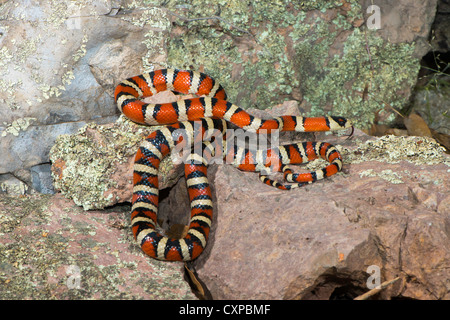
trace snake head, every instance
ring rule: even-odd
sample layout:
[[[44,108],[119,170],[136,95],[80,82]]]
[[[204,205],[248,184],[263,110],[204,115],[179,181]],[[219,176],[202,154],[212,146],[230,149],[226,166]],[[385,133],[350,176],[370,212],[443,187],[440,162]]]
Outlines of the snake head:
[[[347,119],[342,117],[332,116],[331,117],[336,123],[339,127],[340,129],[344,129],[348,128],[353,127],[353,125],[351,121]]]

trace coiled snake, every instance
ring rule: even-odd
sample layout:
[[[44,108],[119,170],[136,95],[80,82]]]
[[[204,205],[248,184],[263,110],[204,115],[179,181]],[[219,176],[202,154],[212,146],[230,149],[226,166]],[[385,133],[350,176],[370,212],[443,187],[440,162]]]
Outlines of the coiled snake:
[[[306,142],[281,146],[273,149],[253,151],[245,148],[232,147],[227,150],[221,150],[223,145],[210,141],[215,129],[225,134],[229,122],[247,131],[257,133],[269,133],[275,130],[304,132],[338,130],[351,128],[352,124],[344,118],[330,116],[314,117],[285,116],[264,120],[252,116],[242,109],[226,100],[226,93],[222,86],[209,76],[200,72],[170,69],[163,69],[130,78],[120,83],[115,90],[115,100],[122,113],[132,121],[142,124],[153,125],[169,125],[150,134],[143,142],[136,154],[133,174],[132,219],[132,230],[135,238],[145,253],[156,259],[163,260],[188,261],[197,258],[205,248],[211,226],[213,211],[211,192],[207,177],[207,166],[210,158],[217,153],[221,154],[240,170],[261,172],[268,167],[283,172],[285,180],[294,184],[281,184],[268,178],[266,174],[260,173],[261,181],[269,185],[286,190],[329,177],[342,169],[342,157],[333,145],[323,142]],[[191,212],[189,228],[185,237],[181,239],[170,239],[156,231],[159,195],[158,180],[158,170],[162,159],[178,146],[189,146],[200,143],[202,153],[193,153],[184,159],[186,180],[190,202]],[[144,103],[141,99],[166,90],[170,90],[184,94],[192,93],[202,97],[161,104]],[[293,173],[287,165],[304,163],[320,157],[330,162],[325,168],[312,172],[299,174]],[[195,125],[201,123],[201,130],[195,130]],[[175,134],[181,130],[183,135]]]

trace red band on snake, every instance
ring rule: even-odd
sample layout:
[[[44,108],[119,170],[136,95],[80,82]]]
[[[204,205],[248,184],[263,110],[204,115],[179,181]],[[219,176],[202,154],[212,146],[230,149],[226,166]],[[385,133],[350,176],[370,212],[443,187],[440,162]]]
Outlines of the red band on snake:
[[[247,131],[257,133],[269,133],[275,130],[305,132],[339,130],[353,127],[346,118],[329,116],[315,117],[283,116],[265,120],[252,116],[242,109],[226,100],[226,93],[222,86],[209,76],[200,72],[170,69],[163,69],[130,78],[120,83],[115,90],[115,99],[118,106],[125,116],[137,123],[151,125],[167,124],[167,126],[150,134],[142,143],[136,155],[133,174],[132,221],[132,230],[135,238],[144,252],[155,259],[175,261],[188,261],[197,258],[205,248],[211,227],[213,212],[213,204],[207,174],[207,165],[216,150],[223,147],[210,141],[213,129],[217,129],[224,134],[229,122]],[[228,161],[240,169],[247,171],[259,171],[261,180],[265,184],[284,190],[289,190],[331,176],[342,169],[342,159],[337,149],[329,143],[317,142],[303,142],[266,150],[257,151],[241,148],[235,146],[221,151]],[[156,231],[159,196],[158,179],[159,166],[163,158],[179,145],[188,143],[192,144],[196,141],[201,144],[201,154],[192,153],[185,160],[185,174],[191,209],[191,218],[186,236],[181,239],[169,238]],[[141,99],[166,90],[184,94],[195,94],[203,97],[162,104],[144,103]],[[313,172],[298,174],[292,172],[288,165],[305,163],[320,157],[331,163],[324,168]],[[270,168],[283,172],[285,180],[294,184],[282,184],[270,179],[263,172]],[[201,131],[194,130],[195,122],[201,121]],[[180,129],[187,133],[184,137],[174,134]]]

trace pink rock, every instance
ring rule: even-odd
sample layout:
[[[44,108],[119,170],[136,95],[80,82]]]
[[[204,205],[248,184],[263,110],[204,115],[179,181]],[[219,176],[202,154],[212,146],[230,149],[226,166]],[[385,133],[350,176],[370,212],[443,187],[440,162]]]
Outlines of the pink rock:
[[[432,139],[419,137],[369,137],[357,129],[352,138],[325,133],[285,134],[279,138],[284,143],[312,140],[334,143],[342,152],[344,164],[342,172],[322,181],[291,191],[282,191],[260,183],[257,173],[242,172],[228,164],[212,165],[208,169],[215,207],[212,229],[205,252],[193,263],[201,279],[214,299],[328,299],[353,298],[371,289],[370,281],[387,281],[398,277],[401,279],[380,292],[376,298],[405,297],[419,299],[450,299],[448,284],[444,281],[450,277],[450,244],[448,230],[450,187],[448,171],[449,158]],[[174,187],[161,190],[158,219],[165,230],[175,223],[187,224],[189,219],[189,205],[185,183],[182,177]],[[123,170],[114,170],[114,179],[117,183],[112,198],[121,201],[130,201],[130,182],[132,160],[123,163]],[[296,114],[297,106],[287,102],[268,113],[260,111],[258,115],[265,118],[282,114]],[[137,245],[127,240],[128,245],[117,250],[119,255],[127,255],[129,250],[140,250]],[[114,259],[109,256],[103,256],[97,261],[110,265]],[[81,247],[69,247],[70,254],[75,254]],[[109,243],[116,241],[112,235],[104,234]],[[145,263],[160,263],[147,258]],[[162,174],[161,179],[170,175]]]
[[[117,207],[106,211],[84,211],[59,194],[53,196],[29,195],[19,199],[0,195],[0,207],[8,212],[8,216],[0,214],[1,222],[0,229],[0,269],[2,277],[2,283],[0,287],[0,296],[4,299],[126,299],[196,299],[183,277],[183,267],[181,263],[170,264],[153,261],[135,245],[129,224],[128,208]]]
[[[208,170],[214,197],[214,222],[206,250],[194,263],[199,276],[214,299],[328,299],[353,298],[371,289],[367,284],[373,268],[379,271],[380,283],[400,276],[400,280],[380,292],[375,298],[405,297],[419,299],[449,299],[449,288],[444,279],[450,278],[450,244],[448,230],[449,211],[445,209],[448,205],[450,181],[445,164],[415,164],[404,161],[390,164],[388,160],[357,163],[345,163],[343,172],[322,181],[292,191],[283,191],[261,184],[256,173],[242,172],[230,165],[212,165]],[[183,178],[162,203],[160,217],[167,217],[171,221],[187,223],[189,209]],[[353,151],[353,155],[347,154],[347,161],[361,155],[355,140],[376,140],[356,131],[354,142],[342,137],[327,136],[326,141],[331,140]],[[410,141],[422,142],[421,137]]]

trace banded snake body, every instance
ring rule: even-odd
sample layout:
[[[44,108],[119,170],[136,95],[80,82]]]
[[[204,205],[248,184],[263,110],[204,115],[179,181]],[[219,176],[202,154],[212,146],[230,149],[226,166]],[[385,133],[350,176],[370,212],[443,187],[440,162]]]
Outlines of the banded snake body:
[[[242,109],[226,100],[227,96],[222,86],[208,75],[199,72],[173,69],[163,69],[133,77],[123,81],[116,87],[114,95],[119,110],[129,119],[139,124],[156,125],[168,125],[153,132],[144,140],[136,154],[133,175],[133,190],[131,216],[132,222],[132,229],[135,239],[145,253],[155,259],[175,261],[189,261],[198,257],[205,248],[212,222],[213,206],[207,175],[208,155],[212,155],[211,147],[219,147],[209,142],[203,142],[211,139],[211,129],[217,129],[224,132],[229,122],[243,129],[257,134],[273,132],[275,130],[305,132],[339,130],[352,128],[352,124],[344,118],[331,116],[315,117],[284,116],[265,120],[252,116]],[[264,174],[260,173],[261,182],[274,187],[286,190],[304,185],[331,176],[342,169],[342,157],[334,146],[325,142],[303,142],[260,151],[255,155],[251,150],[234,148],[223,150],[223,154],[233,159],[232,163],[241,170],[262,172],[264,168],[274,167],[283,172],[286,181],[294,184],[282,184],[270,179]],[[169,238],[156,231],[159,198],[158,173],[161,160],[180,144],[202,143],[203,155],[191,154],[185,160],[185,175],[190,202],[191,212],[189,228],[185,237],[181,239]],[[177,101],[172,103],[158,104],[145,103],[141,99],[166,90],[184,94],[194,94],[202,97]],[[288,165],[304,163],[319,157],[328,160],[329,164],[324,168],[313,172],[297,174],[292,172]],[[194,129],[195,121],[201,121],[201,130],[197,134]],[[178,136],[173,133],[181,129],[187,133],[187,137]]]

